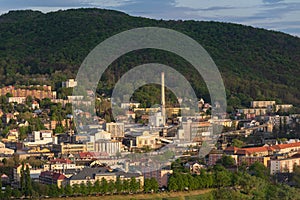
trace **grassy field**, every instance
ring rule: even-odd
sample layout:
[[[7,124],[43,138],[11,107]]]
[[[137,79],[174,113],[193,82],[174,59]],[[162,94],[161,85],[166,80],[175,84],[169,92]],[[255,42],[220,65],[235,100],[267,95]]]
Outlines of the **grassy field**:
[[[152,194],[145,194],[125,195],[116,195],[112,196],[108,195],[106,196],[92,197],[78,197],[58,198],[51,198],[51,200],[59,200],[63,199],[70,200],[117,200],[203,200],[213,199],[211,197],[211,193],[212,189],[205,189],[207,190],[202,190],[183,192],[174,192],[170,193],[164,192],[166,193]]]

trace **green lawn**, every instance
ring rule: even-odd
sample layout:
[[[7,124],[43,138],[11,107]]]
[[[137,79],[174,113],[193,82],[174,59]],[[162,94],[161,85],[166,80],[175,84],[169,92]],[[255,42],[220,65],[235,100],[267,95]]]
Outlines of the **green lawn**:
[[[145,194],[125,195],[116,195],[112,196],[108,195],[106,196],[92,197],[71,197],[65,198],[63,199],[70,200],[120,200],[208,200],[212,199],[212,195],[211,193],[212,189],[207,189],[203,190],[199,190],[186,192],[172,192],[170,193],[168,192],[156,194]],[[51,198],[51,200],[60,200],[63,198]]]

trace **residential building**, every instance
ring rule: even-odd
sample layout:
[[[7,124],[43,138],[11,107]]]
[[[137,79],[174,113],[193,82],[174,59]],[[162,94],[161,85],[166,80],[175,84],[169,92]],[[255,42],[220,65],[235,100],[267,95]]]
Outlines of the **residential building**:
[[[149,126],[154,127],[161,127],[165,126],[165,116],[163,116],[161,112],[156,112],[149,116]]]
[[[237,150],[236,155],[243,156],[252,157],[256,156],[257,157],[269,156],[268,155],[272,154],[272,150],[273,151],[269,146],[264,146],[260,147],[255,147],[245,148],[241,148]]]
[[[31,105],[31,106],[33,110],[38,109],[40,108],[39,103],[37,101],[33,101]]]
[[[273,150],[275,152],[279,154],[285,153],[289,153],[298,152],[300,149],[300,142],[293,142],[295,143],[280,144],[271,146],[271,147]]]
[[[262,116],[267,114],[268,110],[269,109],[263,108],[246,108],[244,109],[240,109],[236,110],[239,112],[237,113],[243,114],[249,116],[246,118],[251,118],[257,116]]]
[[[53,146],[53,152],[63,154],[72,154],[76,153],[85,152],[87,151],[87,147],[86,144],[72,144],[66,143],[68,144],[60,143],[62,144],[54,145]]]
[[[265,108],[272,109],[273,107],[276,103],[275,101],[251,101],[250,103],[250,107],[253,108]]]
[[[117,139],[119,138],[123,138],[125,133],[124,128],[124,123],[117,123],[111,122],[113,123],[106,123],[106,131],[110,133],[111,133],[111,138]]]
[[[33,167],[27,163],[25,165],[24,163],[24,168],[22,164],[20,164],[17,166],[13,168],[13,179],[15,183],[19,183],[20,182],[22,167],[25,171],[28,167],[30,169]]]
[[[257,156],[253,157],[243,156],[239,156],[238,159],[238,164],[239,166],[243,164],[246,164],[246,166],[250,166],[256,162],[262,163],[264,166],[268,167],[268,163],[270,159],[270,157],[264,157],[260,156],[260,157]]]
[[[45,86],[41,86],[37,85],[35,86],[31,85],[33,86],[26,86],[17,88],[13,86],[8,86],[1,88],[0,89],[0,95],[5,95],[8,93],[12,94],[13,97],[27,97],[29,96],[34,97],[38,99],[42,99],[46,98],[55,99],[56,97],[56,93],[54,90],[52,93],[51,88],[51,86],[43,85]]]
[[[140,105],[140,103],[136,103],[131,102],[127,103],[121,103],[121,108],[123,109],[138,108]]]
[[[159,136],[155,134],[151,134],[147,131],[145,131],[141,134],[143,135],[136,136],[136,147],[138,148],[142,148],[146,146],[147,146],[153,149],[157,147],[157,142],[156,142],[158,137]]]
[[[211,136],[212,132],[212,125],[210,122],[206,121],[200,121],[202,122],[196,121],[188,120],[184,122],[182,122],[182,127],[184,131],[184,137],[185,141],[192,141],[197,142],[195,141],[200,141],[202,138]]]
[[[67,81],[63,82],[62,83],[62,87],[71,88],[78,86],[77,85],[77,81],[76,81],[73,79],[68,79]]]
[[[26,100],[26,97],[9,97],[8,100],[9,104],[10,103],[25,104]]]
[[[114,140],[97,140],[95,143],[95,151],[98,152],[105,152],[109,154],[110,156],[114,156],[118,153],[121,152],[121,147],[122,143],[120,141]]]
[[[11,130],[10,129],[6,139],[7,142],[17,142],[19,137],[19,133],[18,130],[14,129]]]
[[[72,176],[70,178],[66,179],[64,184],[70,184],[68,185],[72,186],[75,184],[86,184],[89,182],[93,184],[97,181],[101,181],[103,178],[107,181],[116,181],[118,176],[122,181],[126,180],[130,180],[134,176],[138,183],[139,181],[141,188],[144,184],[144,176],[138,173],[127,173],[122,171],[114,170],[108,167],[97,167],[95,168],[84,168]]]
[[[217,161],[222,158],[222,157],[224,154],[225,153],[221,150],[212,149],[208,155],[207,164],[209,166],[211,166],[216,165]]]
[[[4,143],[0,142],[0,155],[9,156],[13,155],[14,154],[14,150],[12,149],[6,148]]]
[[[66,176],[60,173],[51,171],[45,171],[41,172],[41,173],[39,177],[39,182],[43,184],[44,184],[53,185],[51,184],[57,185],[58,188],[61,188],[62,186],[63,181],[66,179]]]
[[[224,126],[227,127],[232,127],[232,120],[230,119],[214,119],[210,121],[212,122],[211,123],[218,125]]]
[[[197,162],[187,162],[185,165],[185,167],[189,169],[190,173],[195,174],[200,174],[200,170],[204,168],[205,168],[205,166],[200,164]]]
[[[159,187],[167,187],[168,183],[168,180],[171,174],[173,174],[173,170],[169,169],[162,169],[154,170],[149,167],[147,168],[149,169],[145,169],[145,167],[143,173],[144,179],[146,179],[155,178],[159,185]]]
[[[57,159],[50,160],[49,163],[45,164],[44,165],[44,171],[60,171],[62,172],[67,169],[80,169],[84,167],[82,166],[76,166],[76,164],[72,161],[69,159],[61,159],[57,158]]]
[[[293,172],[295,166],[296,166],[300,165],[300,154],[295,154],[295,155],[289,158],[282,159],[270,160],[270,173],[273,174],[280,173],[284,173],[288,172],[289,173]]]
[[[53,136],[53,134],[52,130],[42,130],[38,131],[33,131],[31,135],[28,138],[28,142],[24,142],[24,146],[36,146],[50,144],[56,144],[57,142],[57,137],[55,136]]]
[[[283,112],[287,112],[294,106],[291,104],[282,104],[280,105],[276,105],[276,112],[280,111],[279,110]]]

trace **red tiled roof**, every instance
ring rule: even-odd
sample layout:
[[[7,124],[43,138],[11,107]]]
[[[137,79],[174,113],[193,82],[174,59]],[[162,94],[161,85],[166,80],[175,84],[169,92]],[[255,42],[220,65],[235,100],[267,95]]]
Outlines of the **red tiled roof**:
[[[300,147],[300,142],[296,142],[294,143],[282,144],[274,145],[271,147],[277,150],[283,149],[287,148]]]
[[[92,158],[93,156],[94,155],[90,152],[80,152],[79,154],[80,158]]]
[[[98,158],[102,156],[106,156],[109,155],[105,152],[81,152],[80,151],[79,156],[81,159],[92,158]]]
[[[62,180],[66,178],[66,176],[62,174],[56,172],[50,171],[43,171],[45,172],[41,172],[40,176],[43,177],[51,177],[52,180]]]
[[[228,147],[223,151],[236,151],[240,150],[240,148],[232,146]]]
[[[269,147],[263,146],[264,147],[259,147],[243,148],[238,150],[237,153],[238,154],[243,154],[241,155],[248,154],[252,154],[254,153],[265,152],[273,150]]]
[[[52,164],[59,163],[71,164],[73,162],[69,159],[60,159],[58,158],[50,161]]]

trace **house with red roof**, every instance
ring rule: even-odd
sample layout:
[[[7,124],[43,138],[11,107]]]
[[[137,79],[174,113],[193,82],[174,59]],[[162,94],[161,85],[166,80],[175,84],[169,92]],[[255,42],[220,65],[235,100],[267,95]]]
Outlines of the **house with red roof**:
[[[50,185],[54,184],[58,186],[58,188],[61,188],[62,184],[62,183],[66,178],[66,176],[60,173],[55,172],[51,171],[44,171],[43,173],[42,171],[39,177],[39,182],[43,184],[47,184]]]
[[[238,155],[237,162],[238,165],[247,164],[245,165],[249,166],[255,163],[255,162],[259,162],[265,165],[266,166],[268,166],[268,162],[270,159],[269,155],[273,154],[273,150],[271,147],[267,146],[259,147],[243,148],[239,148],[231,146],[232,147],[227,147],[224,151],[225,154],[230,155]]]
[[[291,153],[300,151],[300,142],[296,142],[294,143],[280,144],[271,146],[276,153]]]
[[[268,146],[264,146],[260,147],[255,147],[245,148],[241,148],[238,150],[236,152],[237,155],[253,157],[254,156],[267,156],[271,154],[272,154],[273,150],[274,149],[272,149]]]

